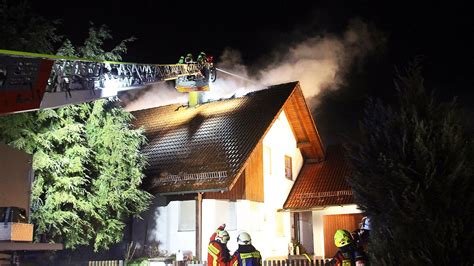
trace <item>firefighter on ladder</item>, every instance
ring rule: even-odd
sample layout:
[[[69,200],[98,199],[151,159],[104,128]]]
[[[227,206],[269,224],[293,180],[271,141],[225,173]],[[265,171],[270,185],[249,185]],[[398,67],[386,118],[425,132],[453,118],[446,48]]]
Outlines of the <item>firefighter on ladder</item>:
[[[227,247],[227,243],[230,238],[228,233],[225,229],[225,223],[224,225],[219,226],[217,230],[211,235],[210,240],[208,247],[208,266],[229,266],[231,259],[230,252]]]

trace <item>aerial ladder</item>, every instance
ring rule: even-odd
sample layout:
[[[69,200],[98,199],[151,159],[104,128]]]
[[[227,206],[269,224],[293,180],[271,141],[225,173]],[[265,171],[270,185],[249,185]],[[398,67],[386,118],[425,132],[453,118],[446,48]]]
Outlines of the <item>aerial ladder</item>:
[[[216,69],[214,65],[212,56],[207,56],[202,60],[178,64],[147,64],[120,62],[104,61],[15,51],[5,50],[0,50],[0,115],[5,114],[30,111],[48,108],[55,108],[68,105],[88,102],[98,99],[116,96],[121,91],[144,88],[156,82],[172,80],[176,80],[176,89],[181,92],[205,91],[209,89],[209,83],[216,80]]]

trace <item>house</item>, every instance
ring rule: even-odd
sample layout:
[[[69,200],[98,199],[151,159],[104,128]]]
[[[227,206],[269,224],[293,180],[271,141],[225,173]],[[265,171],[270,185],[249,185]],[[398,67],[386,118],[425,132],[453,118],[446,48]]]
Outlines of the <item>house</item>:
[[[192,108],[175,104],[133,112],[135,127],[142,127],[149,142],[142,150],[149,162],[145,172],[144,187],[156,196],[152,206],[143,216],[143,220],[135,220],[132,229],[133,240],[146,245],[157,244],[159,249],[171,253],[190,251],[199,258],[205,258],[209,237],[220,224],[225,223],[231,238],[228,246],[231,251],[237,249],[236,238],[239,232],[243,230],[250,233],[254,244],[265,258],[287,255],[291,239],[310,241],[302,236],[307,232],[312,235],[311,227],[322,226],[318,217],[309,206],[292,205],[302,190],[294,188],[296,177],[305,179],[325,158],[325,151],[298,82],[274,85],[267,89],[251,93],[241,98],[234,98],[205,103]],[[312,221],[305,226],[298,225],[308,214]],[[313,246],[317,249],[319,237],[313,237]]]

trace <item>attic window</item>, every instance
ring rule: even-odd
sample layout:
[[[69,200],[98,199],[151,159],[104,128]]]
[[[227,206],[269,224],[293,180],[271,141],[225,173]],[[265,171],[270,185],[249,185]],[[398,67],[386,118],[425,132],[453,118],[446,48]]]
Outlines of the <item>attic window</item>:
[[[292,180],[292,158],[289,156],[285,155],[285,177],[290,180]]]

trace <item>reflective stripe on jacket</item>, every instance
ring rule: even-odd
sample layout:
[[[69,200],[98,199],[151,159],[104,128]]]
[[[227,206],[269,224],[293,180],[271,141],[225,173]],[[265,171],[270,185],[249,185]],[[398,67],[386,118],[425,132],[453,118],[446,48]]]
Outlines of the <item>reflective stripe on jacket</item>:
[[[216,241],[211,241],[208,246],[208,266],[229,266],[230,258],[229,250],[228,250],[226,246],[223,245]]]
[[[261,260],[261,255],[259,251],[255,250],[251,252],[245,252],[239,253],[241,252],[237,251],[234,253],[234,259],[232,265],[233,266],[260,266],[262,265]]]

